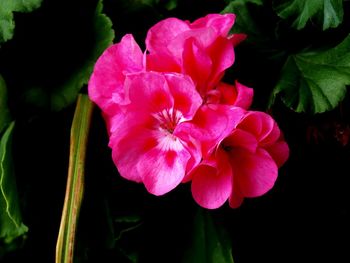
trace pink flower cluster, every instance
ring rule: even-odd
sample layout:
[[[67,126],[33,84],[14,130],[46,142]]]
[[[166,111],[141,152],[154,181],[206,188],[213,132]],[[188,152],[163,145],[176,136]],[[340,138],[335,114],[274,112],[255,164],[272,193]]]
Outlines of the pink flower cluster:
[[[142,51],[130,34],[124,36],[120,42],[108,48],[97,61],[89,83],[89,96],[101,109],[106,123],[110,139],[109,144],[112,150],[112,157],[122,177],[137,182],[142,182],[151,194],[162,195],[174,189],[179,183],[192,181],[192,193],[196,202],[203,207],[211,209],[221,207],[228,199],[230,207],[238,207],[245,197],[254,197],[262,195],[272,188],[276,180],[279,168],[288,158],[289,150],[275,121],[266,113],[248,110],[252,102],[253,90],[236,81],[234,85],[221,82],[225,71],[235,61],[234,46],[246,37],[242,34],[228,34],[235,21],[235,14],[210,14],[191,23],[174,18],[165,19],[152,27],[148,32],[146,39],[146,52]]]

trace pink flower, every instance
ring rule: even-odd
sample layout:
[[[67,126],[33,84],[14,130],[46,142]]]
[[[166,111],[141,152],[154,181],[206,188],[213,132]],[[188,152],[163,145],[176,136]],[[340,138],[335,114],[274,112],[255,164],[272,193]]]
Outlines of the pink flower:
[[[253,89],[247,87],[236,81],[236,85],[230,85],[222,82],[218,84],[216,88],[208,92],[204,100],[203,104],[198,110],[192,121],[186,124],[192,132],[193,136],[201,141],[201,147],[203,156],[206,156],[208,151],[217,145],[219,141],[223,139],[227,135],[227,131],[231,131],[235,127],[235,123],[241,119],[245,111],[243,110],[249,108],[252,102],[253,96]]]
[[[103,111],[108,112],[115,106],[115,104],[120,102],[124,96],[124,89],[123,87],[126,74],[139,72],[143,70],[143,53],[135,41],[132,35],[126,34],[118,44],[115,44],[105,50],[103,54],[100,56],[95,65],[93,73],[89,81],[89,96]]]
[[[196,144],[185,124],[188,121],[192,119],[195,113],[202,103],[202,99],[196,90],[191,79],[185,76],[172,73],[166,74],[151,72],[144,72],[127,75],[124,84],[124,93],[128,103],[121,106],[124,115],[118,115],[110,120],[113,129],[109,144],[112,149],[113,159],[121,175],[127,179],[138,182],[143,182],[148,191],[155,195],[165,194],[177,186],[183,179],[186,173],[199,163],[201,156],[200,149]]]
[[[246,111],[251,105],[253,97],[253,90],[236,81],[234,86],[221,81],[226,69],[232,65],[235,59],[234,46],[246,37],[242,35],[229,35],[229,31],[234,23],[235,15],[231,14],[222,15],[212,14],[191,23],[174,18],[164,19],[149,30],[146,40],[147,53],[143,53],[131,34],[125,35],[120,42],[108,48],[97,61],[88,88],[90,98],[101,108],[110,138],[109,145],[112,149],[112,158],[122,177],[137,182],[143,183],[148,191],[155,195],[162,195],[172,190],[180,183],[192,180],[192,191],[194,199],[202,206],[208,208],[217,208],[228,200],[231,207],[238,207],[245,197],[259,196],[271,189],[277,177],[278,169],[288,158],[289,150],[275,121],[267,113]]]
[[[192,185],[192,194],[197,203],[206,208],[212,209],[220,207],[228,199],[231,207],[239,207],[245,197],[256,197],[264,194],[272,188],[277,178],[278,169],[287,159],[289,154],[289,150],[275,121],[268,115],[262,112],[247,111],[241,119],[237,119],[232,123],[233,129],[228,125],[226,131],[226,136],[214,147],[207,147],[208,151],[204,159],[191,173]]]
[[[189,75],[192,79],[201,95],[205,96],[206,92],[214,88],[219,82],[223,75],[225,70],[231,66],[234,62],[234,45],[244,39],[245,35],[228,35],[229,31],[234,24],[235,14],[227,14],[223,15],[217,14],[210,14],[191,23],[187,21],[183,21],[176,18],[168,18],[158,23],[150,29],[147,35],[146,42],[147,49],[149,53],[147,57],[147,69],[162,72],[177,72]]]
[[[110,117],[120,112],[119,105],[124,103],[125,96],[124,91],[124,82],[127,74],[139,72],[143,70],[143,53],[135,41],[132,35],[128,34],[122,38],[121,42],[113,45],[105,50],[103,54],[100,56],[95,65],[93,73],[90,78],[88,88],[89,97],[93,101],[102,109],[109,130],[109,125],[108,121]]]
[[[208,91],[205,97],[205,102],[208,104],[220,104],[231,105],[236,107],[240,107],[244,109],[248,109],[251,106],[253,98],[253,89],[246,86],[236,81],[236,85],[232,85],[221,82],[217,85],[215,89]]]

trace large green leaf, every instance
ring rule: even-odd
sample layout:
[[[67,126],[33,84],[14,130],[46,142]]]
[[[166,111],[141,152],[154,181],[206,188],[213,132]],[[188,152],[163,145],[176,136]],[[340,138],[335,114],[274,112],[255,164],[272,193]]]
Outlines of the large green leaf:
[[[276,3],[276,10],[279,16],[285,19],[290,18],[294,20],[292,26],[297,29],[301,29],[304,28],[308,21],[316,21],[322,25],[323,30],[336,27],[342,22],[343,18],[343,0],[279,0]]]
[[[0,3],[0,43],[4,42],[11,39],[13,36],[15,25],[13,12],[30,12],[39,7],[42,1],[43,0],[1,0]]]
[[[74,72],[65,84],[54,91],[51,97],[51,106],[53,110],[58,111],[63,108],[69,105],[75,101],[81,88],[86,84],[87,84],[95,63],[98,58],[107,47],[112,44],[114,37],[114,32],[112,28],[112,22],[106,15],[102,13],[103,7],[102,0],[100,0],[97,6],[94,19],[94,26],[93,30],[95,33],[95,44],[91,54],[87,54],[88,58],[85,60],[85,64],[81,66],[77,72]]]
[[[14,171],[11,152],[12,144],[12,133],[14,124],[11,120],[10,114],[7,105],[7,93],[5,83],[2,77],[0,75],[0,256],[5,251],[13,247],[12,242],[13,240],[27,232],[27,227],[22,223],[21,218],[16,186],[14,175]]]
[[[15,179],[14,174],[14,169],[12,161],[11,151],[12,145],[11,147],[12,134],[14,126],[14,122],[12,122],[7,128],[0,140],[0,250],[6,250],[6,246],[7,246],[17,238],[27,232],[27,227],[22,223],[19,204],[18,199]]]
[[[192,246],[190,246],[187,252],[183,261],[185,263],[192,263],[196,262],[207,263],[233,263],[231,243],[228,237],[228,235],[223,228],[212,219],[211,214],[207,211],[199,208],[195,217],[193,228],[192,241]]]
[[[0,74],[0,259],[2,254],[9,250],[13,249],[16,245],[11,243],[13,240],[27,231],[27,229],[21,222],[19,206],[17,198],[17,194],[16,185],[14,179],[11,151],[11,137],[14,124],[11,120],[10,114],[7,105],[7,92],[4,80]]]
[[[318,113],[330,110],[336,107],[346,94],[346,85],[350,85],[350,34],[337,46],[322,52],[305,52],[289,56],[282,70],[280,78],[273,92],[272,103],[277,95],[280,94],[283,101],[287,106],[292,108],[299,112],[305,112]]]
[[[10,121],[10,114],[7,105],[7,91],[5,83],[5,82],[0,74],[0,136]]]

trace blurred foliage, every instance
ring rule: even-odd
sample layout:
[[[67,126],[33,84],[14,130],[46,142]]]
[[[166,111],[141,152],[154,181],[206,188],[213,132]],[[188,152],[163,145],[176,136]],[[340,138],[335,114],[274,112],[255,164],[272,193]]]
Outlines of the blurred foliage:
[[[189,246],[186,252],[184,257],[183,262],[187,262],[220,263],[233,263],[232,249],[230,239],[226,231],[219,223],[215,222],[209,212],[203,210],[199,208],[194,218],[192,229],[193,229],[191,246]]]
[[[0,135],[2,134],[4,130],[11,120],[10,112],[8,108],[7,101],[7,90],[4,79],[3,79],[0,74]]]

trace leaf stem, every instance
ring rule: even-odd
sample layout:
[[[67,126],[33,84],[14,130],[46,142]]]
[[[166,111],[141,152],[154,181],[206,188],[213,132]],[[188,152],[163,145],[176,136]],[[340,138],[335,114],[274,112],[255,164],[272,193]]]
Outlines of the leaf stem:
[[[87,95],[80,94],[78,98],[70,134],[70,152],[68,174],[65,198],[61,221],[56,248],[56,263],[73,263],[75,237],[78,219],[84,191],[84,168],[88,134],[92,116],[93,106]]]

